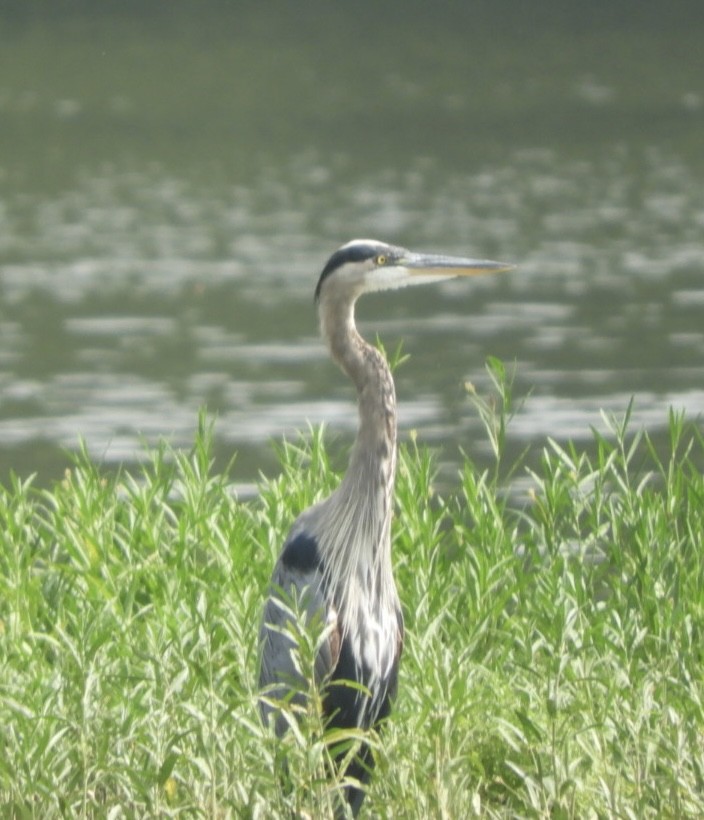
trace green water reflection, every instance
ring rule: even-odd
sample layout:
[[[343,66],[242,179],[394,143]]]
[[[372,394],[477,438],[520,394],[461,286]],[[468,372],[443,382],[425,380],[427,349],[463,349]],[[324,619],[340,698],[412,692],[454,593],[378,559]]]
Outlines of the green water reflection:
[[[634,394],[641,422],[657,430],[671,401],[695,414],[702,407],[704,279],[704,51],[704,11],[694,2],[669,10],[661,3],[570,4],[478,3],[311,4],[115,4],[18,4],[3,14],[0,36],[0,473],[57,475],[80,434],[106,464],[139,459],[140,437],[188,443],[202,403],[217,411],[221,456],[240,450],[236,480],[246,483],[274,463],[267,441],[314,421],[351,433],[355,419],[351,393],[318,344],[311,297],[317,273],[330,250],[353,236],[371,235],[420,248],[516,260],[519,272],[491,281],[371,299],[359,309],[365,331],[393,347],[403,337],[412,361],[397,376],[403,428],[416,427],[452,461],[457,445],[482,452],[462,383],[483,382],[482,362],[488,354],[519,362],[519,389],[533,392],[514,428],[520,441],[584,434],[602,406],[618,411]]]

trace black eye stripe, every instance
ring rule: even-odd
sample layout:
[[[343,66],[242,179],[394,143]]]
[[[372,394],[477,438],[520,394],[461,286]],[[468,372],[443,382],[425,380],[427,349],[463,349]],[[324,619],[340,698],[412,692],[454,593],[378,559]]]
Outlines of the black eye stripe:
[[[326,264],[320,278],[324,278],[334,270],[349,262],[360,262],[375,257],[377,253],[377,249],[368,246],[360,245],[347,248],[342,248],[336,251],[331,257]]]
[[[347,263],[352,262],[359,262],[374,258],[379,255],[379,247],[362,244],[355,244],[341,248],[334,252],[326,264],[320,276],[315,293],[315,300],[318,301],[322,283],[330,274]]]

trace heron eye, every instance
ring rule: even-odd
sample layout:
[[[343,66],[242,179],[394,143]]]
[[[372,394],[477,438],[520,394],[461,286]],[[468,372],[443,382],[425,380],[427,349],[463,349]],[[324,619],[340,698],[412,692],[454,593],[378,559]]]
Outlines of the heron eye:
[[[377,256],[375,261],[378,266],[382,266],[386,264],[387,262],[387,258],[386,256],[382,254]]]

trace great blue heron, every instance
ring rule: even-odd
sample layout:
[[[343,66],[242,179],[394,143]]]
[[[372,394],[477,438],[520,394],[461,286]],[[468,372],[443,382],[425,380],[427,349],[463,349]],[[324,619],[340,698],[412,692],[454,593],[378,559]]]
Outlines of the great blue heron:
[[[274,718],[277,734],[283,734],[288,723],[276,710],[275,701],[304,686],[293,655],[294,643],[287,625],[292,613],[287,603],[297,598],[309,619],[316,615],[327,628],[326,637],[315,661],[316,682],[325,683],[323,706],[331,726],[368,729],[386,717],[396,692],[399,660],[403,641],[403,620],[392,569],[390,536],[396,456],[396,421],[395,388],[391,372],[383,355],[362,338],[355,327],[354,310],[358,297],[365,293],[512,268],[500,262],[415,253],[374,240],[353,240],[336,251],[325,265],[315,291],[322,335],[334,360],[353,382],[358,393],[359,427],[346,474],[336,490],[329,497],[301,513],[293,525],[276,563],[262,621],[260,684],[270,695],[261,702],[264,719]],[[368,781],[372,759],[366,746],[346,772],[361,783]],[[355,816],[365,795],[362,789],[351,785],[345,794]],[[354,687],[334,684],[351,680],[361,685]]]

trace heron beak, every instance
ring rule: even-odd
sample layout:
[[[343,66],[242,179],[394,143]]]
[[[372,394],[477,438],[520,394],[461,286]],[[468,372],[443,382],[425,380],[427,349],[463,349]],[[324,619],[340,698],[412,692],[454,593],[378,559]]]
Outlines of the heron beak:
[[[358,293],[395,289],[410,286],[429,284],[457,277],[512,270],[514,265],[488,260],[482,260],[441,255],[424,254],[403,251],[390,257],[388,264],[379,265],[366,273],[363,285]]]
[[[445,278],[503,272],[515,269],[515,265],[496,261],[427,254],[420,254],[412,253],[400,262],[407,270],[411,277],[419,276]]]

